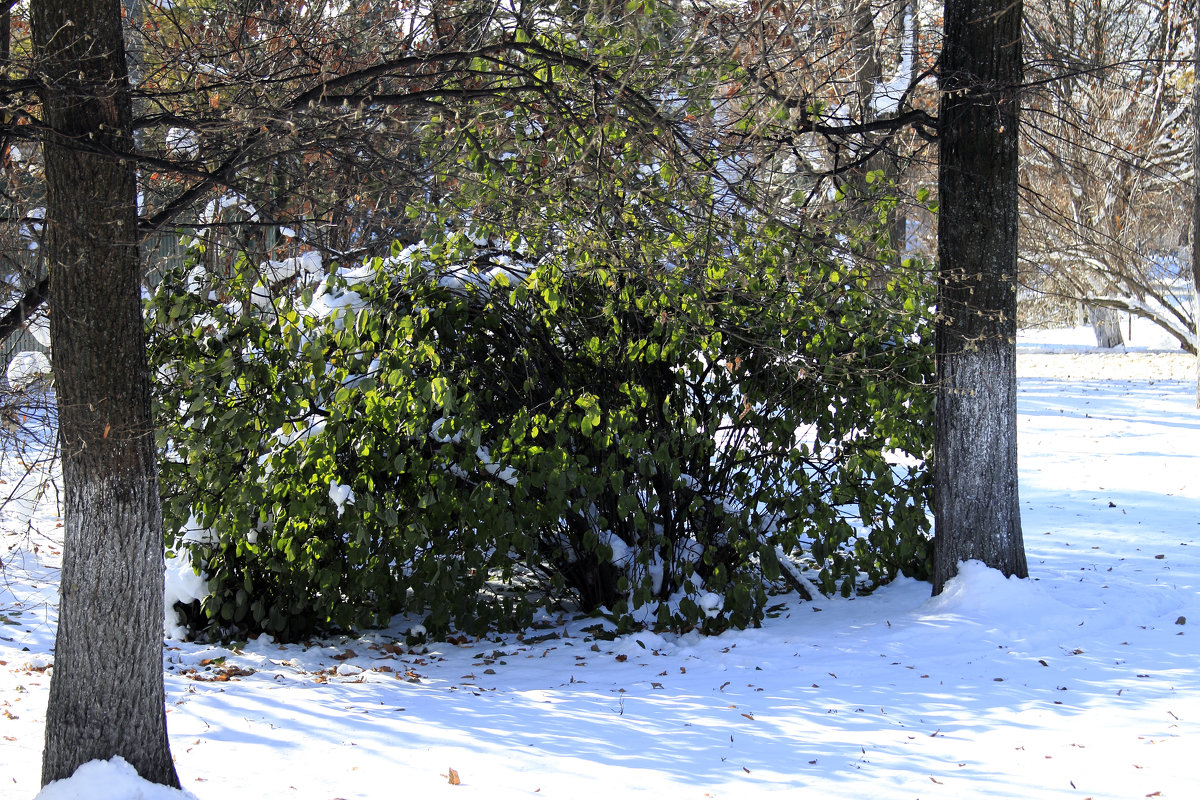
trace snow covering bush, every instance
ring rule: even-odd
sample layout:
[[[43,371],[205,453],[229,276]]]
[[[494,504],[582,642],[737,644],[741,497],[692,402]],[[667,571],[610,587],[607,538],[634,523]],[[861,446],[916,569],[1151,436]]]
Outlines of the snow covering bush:
[[[163,281],[150,304],[168,529],[180,531],[191,516],[217,535],[213,542],[179,542],[208,580],[209,593],[190,625],[220,635],[269,633],[283,639],[384,622],[397,612],[424,613],[431,632],[521,627],[546,603],[564,602],[612,615],[619,623],[713,630],[756,623],[773,588],[814,583],[826,592],[885,581],[901,570],[920,573],[925,561],[929,398],[923,384],[930,367],[916,270],[872,294],[851,260],[781,228],[730,229],[717,248],[702,236],[663,245],[643,231],[638,258],[564,246],[533,255],[518,237],[438,232],[423,243],[355,268],[336,270],[316,286],[258,303],[262,287],[251,271],[210,293],[185,269]],[[654,272],[627,267],[652,257],[665,265]]]

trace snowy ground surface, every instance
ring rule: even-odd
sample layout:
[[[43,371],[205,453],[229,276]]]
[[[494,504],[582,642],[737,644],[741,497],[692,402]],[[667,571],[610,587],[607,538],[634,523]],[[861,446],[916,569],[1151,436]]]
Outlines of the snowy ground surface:
[[[589,622],[557,617],[520,637],[438,643],[412,653],[387,632],[291,647],[258,640],[234,650],[170,642],[166,653],[168,720],[178,770],[186,790],[201,800],[223,798],[556,797],[737,798],[769,796],[904,798],[1193,798],[1200,795],[1196,758],[1200,748],[1200,414],[1194,408],[1194,360],[1149,337],[1122,353],[1099,352],[1075,331],[1023,334],[1019,344],[1022,507],[1032,578],[1019,582],[970,564],[942,597],[930,598],[928,585],[902,580],[867,597],[789,603],[786,612],[760,628],[709,639],[642,634],[605,642],[584,631]],[[51,491],[38,506],[22,501],[4,511],[0,582],[0,797],[25,800],[37,795],[44,717],[51,670],[59,550]],[[41,794],[47,800],[118,798],[175,800],[183,795],[142,785],[122,762],[98,763]]]

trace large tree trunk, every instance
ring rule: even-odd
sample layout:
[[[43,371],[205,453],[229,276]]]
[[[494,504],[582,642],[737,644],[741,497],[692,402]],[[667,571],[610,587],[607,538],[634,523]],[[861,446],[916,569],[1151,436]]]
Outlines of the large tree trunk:
[[[1018,226],[1017,175],[1022,3],[1018,0],[948,0],[945,5],[945,32],[942,59],[940,116],[938,317],[936,351],[938,385],[935,430],[935,549],[934,594],[940,593],[962,560],[977,559],[1010,575],[1027,576],[1018,499],[1015,354]]]
[[[166,734],[162,669],[163,545],[140,294],[135,169],[132,161],[121,156],[132,148],[132,117],[122,38],[120,0],[36,0],[32,5],[32,34],[40,72],[44,118],[51,130],[43,141],[47,190],[45,250],[51,277],[51,330],[63,460],[65,539],[55,663],[47,714],[43,783],[70,776],[81,763],[121,755],[147,780],[178,787]]]

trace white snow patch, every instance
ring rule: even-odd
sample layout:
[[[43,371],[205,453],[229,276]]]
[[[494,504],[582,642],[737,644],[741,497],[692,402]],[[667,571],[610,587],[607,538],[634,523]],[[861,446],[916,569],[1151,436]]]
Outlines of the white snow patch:
[[[905,92],[909,90],[911,84],[915,51],[914,21],[911,9],[906,11],[904,19],[904,38],[901,51],[901,59],[893,75],[890,79],[875,86],[872,101],[872,106],[877,114],[884,115],[896,113]]]
[[[609,530],[601,531],[600,538],[601,542],[606,545],[611,549],[612,553],[611,563],[618,566],[627,566],[632,563],[635,554],[617,534]]]
[[[180,127],[172,127],[167,130],[164,141],[168,157],[183,158],[194,160],[200,158],[200,145],[198,133],[192,129]]]
[[[259,271],[265,281],[272,284],[300,276],[302,280],[307,280],[317,278],[325,274],[321,255],[314,251],[308,251],[298,256],[285,259],[281,261],[270,260],[263,262],[259,265]]]
[[[724,600],[722,596],[712,592],[705,592],[699,598],[698,604],[705,614],[707,618],[716,618],[720,613],[724,604]]]
[[[6,374],[10,386],[17,388],[24,388],[41,378],[51,375],[51,366],[49,358],[45,353],[38,351],[22,351],[15,354],[8,364]]]
[[[233,192],[227,192],[208,202],[198,218],[198,222],[202,225],[210,225],[223,220],[225,210],[232,208],[242,212],[250,221],[260,221],[256,208],[249,200],[239,193]]]
[[[187,634],[187,630],[174,607],[177,602],[186,604],[198,600],[202,600],[209,594],[207,578],[196,571],[192,563],[190,549],[182,548],[172,557],[166,559],[164,577],[164,634],[168,639],[184,640]]]
[[[107,761],[91,761],[80,766],[71,778],[53,782],[45,786],[37,795],[35,800],[198,800],[194,794],[185,790],[175,789],[152,783],[140,777],[132,766],[119,756]]]
[[[26,323],[26,329],[41,346],[49,348],[51,345],[51,340],[49,322],[48,318],[44,313],[38,315]]]
[[[613,641],[613,653],[619,655],[623,655],[628,658],[645,657],[672,653],[674,648],[671,642],[661,634],[648,630],[619,637]]]
[[[340,484],[334,479],[330,479],[329,494],[331,500],[337,507],[339,517],[343,516],[345,504],[354,504],[355,500],[355,496],[352,488],[348,485]]]
[[[205,528],[201,525],[196,516],[192,514],[184,525],[180,531],[180,538],[182,542],[189,543],[212,544],[217,542],[219,537],[217,533],[211,529]]]
[[[408,793],[431,797],[485,791],[489,798],[574,797],[590,785],[622,798],[860,796],[883,800],[1025,797],[1060,800],[1195,796],[1194,750],[1200,710],[1200,485],[1195,478],[1200,424],[1195,408],[1195,359],[1174,352],[1099,352],[1045,332],[1018,342],[1021,507],[1031,578],[1017,581],[968,561],[938,599],[927,584],[903,578],[855,599],[772,597],[782,607],[755,628],[712,636],[643,631],[608,641],[613,622],[557,609],[539,614],[530,632],[428,642],[426,654],[403,644],[419,617],[399,617],[383,630],[292,645],[257,641],[238,650],[217,644],[171,642],[167,652],[167,707],[180,778],[207,798],[385,797],[401,776]],[[27,800],[37,794],[49,679],[31,669],[53,660],[61,522],[43,501],[29,529],[0,526],[0,694],[4,796]],[[179,793],[138,795],[146,786],[109,768],[85,773],[70,798],[178,800]],[[212,659],[255,672],[220,683],[197,682]],[[8,482],[20,465],[11,453],[1,462]],[[464,786],[447,787],[447,767],[460,773]],[[335,678],[345,662],[364,672]]]

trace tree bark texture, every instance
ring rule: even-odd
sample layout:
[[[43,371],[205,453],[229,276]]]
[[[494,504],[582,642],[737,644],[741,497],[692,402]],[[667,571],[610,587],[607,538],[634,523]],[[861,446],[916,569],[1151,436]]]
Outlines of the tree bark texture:
[[[1018,222],[1017,175],[1022,3],[1018,0],[948,0],[945,5],[940,114],[938,319],[936,345],[937,383],[934,472],[935,562],[933,593],[940,593],[963,560],[977,559],[1010,575],[1027,576],[1018,498],[1015,359]]]
[[[149,781],[178,787],[166,733],[162,668],[163,544],[141,301],[137,229],[137,187],[133,160],[131,101],[121,29],[121,0],[34,0],[31,9],[32,34],[42,87],[43,115],[50,129],[43,142],[47,193],[45,250],[50,272],[52,354],[63,458],[65,540],[54,670],[47,714],[42,783],[68,777],[85,761],[121,756]]]

